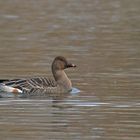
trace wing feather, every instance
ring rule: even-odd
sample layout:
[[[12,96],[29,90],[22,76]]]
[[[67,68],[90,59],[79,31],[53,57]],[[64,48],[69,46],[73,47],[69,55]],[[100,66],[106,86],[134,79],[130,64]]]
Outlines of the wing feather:
[[[8,81],[5,81],[4,84],[8,86],[15,87],[20,89],[23,90],[24,93],[31,92],[33,94],[34,94],[40,91],[41,92],[48,91],[46,90],[51,88],[49,87],[56,87],[57,85],[54,79],[52,79],[44,77],[34,77],[36,78],[24,79],[16,79]]]

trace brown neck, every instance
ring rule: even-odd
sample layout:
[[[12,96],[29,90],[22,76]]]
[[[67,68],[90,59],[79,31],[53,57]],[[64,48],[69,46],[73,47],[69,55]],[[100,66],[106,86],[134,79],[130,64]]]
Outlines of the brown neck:
[[[52,69],[52,72],[55,79],[58,85],[64,87],[66,89],[70,90],[72,88],[72,84],[70,80],[67,76],[64,70],[56,70]]]

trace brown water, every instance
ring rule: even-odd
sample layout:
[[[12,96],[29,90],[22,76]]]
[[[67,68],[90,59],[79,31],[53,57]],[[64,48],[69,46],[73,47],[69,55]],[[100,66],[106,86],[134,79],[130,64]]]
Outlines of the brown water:
[[[0,140],[57,140],[133,140],[140,140],[140,23],[140,1],[138,0],[87,0],[38,0],[40,1],[32,0],[27,1],[23,0],[7,0],[5,1],[0,1],[0,78],[14,78],[36,76],[51,76],[51,63],[55,56],[61,55],[67,57],[69,60],[78,65],[77,69],[68,69],[67,73],[73,82],[73,86],[80,89],[81,93],[73,95],[58,95],[39,98],[20,99],[16,98],[12,99],[0,98]]]

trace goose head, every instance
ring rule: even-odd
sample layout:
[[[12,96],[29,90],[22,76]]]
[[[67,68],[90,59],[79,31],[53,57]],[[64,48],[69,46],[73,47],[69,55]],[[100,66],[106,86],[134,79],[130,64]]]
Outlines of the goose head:
[[[62,70],[72,67],[76,67],[76,65],[68,62],[65,57],[61,56],[57,56],[54,60],[52,64],[52,71],[61,70]]]

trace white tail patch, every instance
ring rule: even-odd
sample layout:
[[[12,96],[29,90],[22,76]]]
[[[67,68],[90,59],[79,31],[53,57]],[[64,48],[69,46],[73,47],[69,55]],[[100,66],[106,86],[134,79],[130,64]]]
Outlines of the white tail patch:
[[[20,89],[11,87],[4,84],[0,84],[0,90],[5,92],[14,93],[15,94],[22,93],[22,89],[21,91]]]

